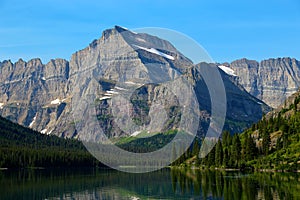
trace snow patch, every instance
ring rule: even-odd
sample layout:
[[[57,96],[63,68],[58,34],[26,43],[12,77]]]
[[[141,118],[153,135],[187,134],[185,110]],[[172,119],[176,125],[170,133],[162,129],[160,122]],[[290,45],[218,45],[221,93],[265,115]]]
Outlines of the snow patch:
[[[0,109],[3,109],[4,103],[0,103]]]
[[[53,129],[51,130],[46,134],[49,135],[52,133]]]
[[[232,71],[232,69],[228,67],[223,65],[219,65],[218,67],[227,74],[233,76],[237,76],[234,71],[233,69]]]
[[[132,137],[136,136],[142,132],[140,131],[136,131],[129,136],[134,136]]]
[[[108,96],[103,96],[105,97],[101,97],[100,100],[110,99],[112,97]]]
[[[32,121],[29,125],[29,128],[31,128],[34,124],[36,120],[36,114]]]
[[[52,105],[59,105],[66,100],[64,99],[61,100],[58,98],[52,101],[51,102]]]
[[[45,81],[47,79],[45,77],[41,77],[41,79]]]
[[[171,60],[174,60],[174,57],[164,53],[154,48],[147,48],[136,45],[133,45],[140,49],[144,50],[157,55],[164,57]]]
[[[135,39],[141,42],[147,42],[142,38],[137,38]]]
[[[104,97],[101,97],[100,100],[102,100],[111,98],[111,96],[115,94],[120,94],[117,92],[113,90],[115,89],[113,89],[106,91],[106,93],[104,95]]]
[[[125,82],[126,84],[137,85],[137,83],[130,81],[127,81]]]
[[[121,26],[118,26],[125,30],[128,30],[129,32],[129,29],[125,27]]]
[[[134,34],[138,34],[137,33],[132,31],[125,27],[119,26],[122,28],[125,30],[126,30]]]
[[[48,129],[43,129],[41,132],[42,134],[46,134],[47,130]]]
[[[132,81],[131,81],[126,81],[123,83],[131,85],[135,85],[142,86],[146,84],[137,83]],[[127,90],[127,89],[126,88],[126,90]]]
[[[122,91],[127,91],[127,89],[116,86],[115,89]]]
[[[15,83],[23,81],[23,79],[15,79],[17,80],[6,81],[3,83],[8,84]]]
[[[110,91],[106,91],[106,93],[111,94],[119,94],[119,93],[113,90],[108,90]]]

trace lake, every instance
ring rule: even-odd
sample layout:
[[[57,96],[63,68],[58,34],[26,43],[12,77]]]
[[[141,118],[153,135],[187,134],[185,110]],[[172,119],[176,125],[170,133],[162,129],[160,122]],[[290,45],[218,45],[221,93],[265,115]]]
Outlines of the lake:
[[[52,170],[41,169],[39,170],[0,170],[0,199],[6,200],[13,199],[99,199],[116,200],[129,199],[133,200],[144,199],[228,199],[232,200],[251,199],[300,199],[300,176],[296,173],[251,173],[231,172],[209,171],[174,169],[165,169],[154,172],[142,174],[132,174],[106,169],[58,169]]]

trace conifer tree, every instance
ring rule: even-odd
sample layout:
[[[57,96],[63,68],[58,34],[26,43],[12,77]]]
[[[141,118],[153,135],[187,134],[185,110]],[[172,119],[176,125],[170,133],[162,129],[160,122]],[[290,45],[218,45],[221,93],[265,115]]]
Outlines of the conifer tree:
[[[241,157],[241,145],[240,136],[239,138],[238,134],[235,134],[233,137],[233,142],[232,147],[233,145],[232,151],[232,155],[234,160],[234,164],[236,168],[239,165]]]
[[[193,144],[192,156],[193,155],[197,155],[198,156],[200,149],[199,145],[198,140],[195,140]]]
[[[250,134],[246,134],[245,143],[244,145],[245,159],[247,161],[254,159],[257,154],[257,149],[253,139]]]
[[[270,134],[264,129],[263,128],[262,139],[263,139],[262,144],[262,150],[264,155],[268,155],[269,153],[270,141],[271,143]]]
[[[207,161],[209,166],[215,166],[215,147],[209,152],[208,157],[208,161]]]
[[[222,142],[219,140],[216,146],[215,157],[215,165],[220,167],[221,165],[222,167],[223,157],[223,151]]]
[[[229,149],[225,148],[223,154],[223,165],[225,168],[229,166],[228,164],[229,160],[228,150]]]
[[[230,132],[228,131],[224,131],[222,135],[223,146],[225,147],[229,147],[231,144],[231,139]]]

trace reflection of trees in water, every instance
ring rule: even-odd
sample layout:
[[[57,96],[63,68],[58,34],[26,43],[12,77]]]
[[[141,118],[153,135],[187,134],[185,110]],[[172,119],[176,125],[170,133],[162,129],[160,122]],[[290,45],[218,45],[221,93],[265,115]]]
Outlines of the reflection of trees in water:
[[[186,193],[192,193],[200,196],[204,199],[208,198],[219,199],[219,198],[231,200],[250,199],[294,199],[300,198],[297,189],[300,185],[300,179],[298,174],[263,173],[245,174],[238,172],[210,171],[191,170],[181,169],[171,169],[172,188],[174,192],[183,195]]]
[[[209,199],[239,200],[244,199],[300,199],[299,189],[300,187],[300,178],[299,174],[293,173],[263,173],[245,174],[238,172],[205,171],[181,169],[168,169],[160,170],[155,172],[139,174],[132,174],[120,172],[114,170],[92,169],[59,169],[55,170],[8,170],[0,171],[0,191],[6,191],[0,193],[0,199],[44,199],[52,197],[71,196],[75,199],[81,197],[100,199],[127,199],[132,196],[142,199]]]

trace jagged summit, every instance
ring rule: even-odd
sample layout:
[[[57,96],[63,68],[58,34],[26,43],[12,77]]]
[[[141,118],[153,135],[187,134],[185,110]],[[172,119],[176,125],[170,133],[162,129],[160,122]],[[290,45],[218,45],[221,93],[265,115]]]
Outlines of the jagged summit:
[[[90,45],[90,47],[94,48],[99,44],[104,41],[109,40],[122,39],[135,50],[142,50],[147,51],[150,53],[158,55],[168,59],[173,60],[177,59],[186,60],[186,62],[192,63],[192,61],[184,56],[181,52],[180,52],[168,41],[164,39],[145,33],[137,33],[126,28],[117,25],[113,28],[103,31],[102,36],[98,40],[94,40]],[[116,37],[116,35],[118,35],[122,37],[120,38]]]

